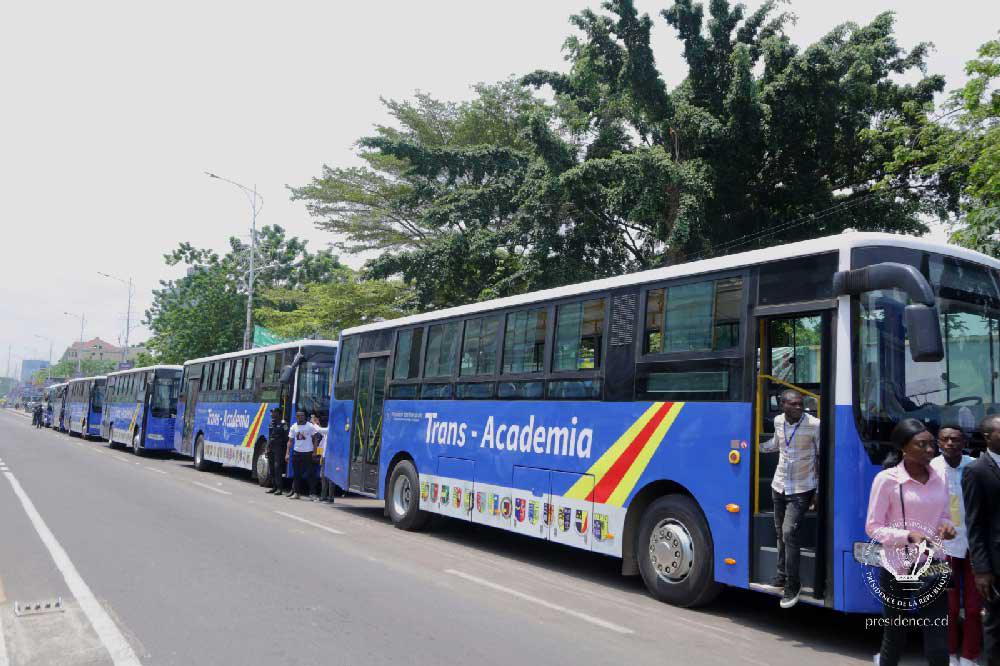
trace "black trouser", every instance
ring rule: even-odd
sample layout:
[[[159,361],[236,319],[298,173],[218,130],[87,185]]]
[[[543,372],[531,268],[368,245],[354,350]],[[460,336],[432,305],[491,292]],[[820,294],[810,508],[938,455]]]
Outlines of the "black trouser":
[[[287,466],[285,458],[286,450],[287,446],[273,445],[269,447],[267,454],[268,456],[269,469],[271,474],[273,487],[279,491],[283,490],[284,484],[282,478]]]
[[[308,496],[310,489],[314,465],[312,452],[299,452],[293,451],[291,458],[293,473],[293,489],[295,493]]]
[[[811,503],[815,491],[809,491],[787,495],[771,489],[774,507],[774,516],[777,544],[777,577],[785,579],[785,588],[797,591],[800,587],[800,542],[799,533],[803,518]]]
[[[883,616],[888,620],[920,618],[923,625],[920,629],[923,635],[924,653],[929,666],[949,666],[947,617],[948,613],[947,592],[943,590],[932,601],[909,612],[884,604]],[[905,643],[908,627],[891,625],[884,626],[880,653],[879,666],[897,666]],[[880,586],[883,592],[896,599],[910,596],[919,597],[923,590],[930,589],[931,585],[923,587],[921,591],[908,593],[900,588],[892,574],[882,568],[880,575]]]
[[[320,473],[321,479],[321,487],[320,498],[325,500],[334,501],[334,484],[324,475],[321,469]]]
[[[1000,596],[993,592],[991,600],[983,600],[983,604],[986,614],[983,624],[984,644],[984,653],[981,663],[985,666],[1000,666]],[[1000,575],[994,574],[994,590],[1000,589]]]

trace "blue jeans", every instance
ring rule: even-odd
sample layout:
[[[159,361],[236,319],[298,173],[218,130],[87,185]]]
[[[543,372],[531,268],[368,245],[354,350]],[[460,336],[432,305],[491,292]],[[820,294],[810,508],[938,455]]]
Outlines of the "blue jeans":
[[[777,576],[786,580],[785,587],[796,591],[800,590],[800,542],[799,533],[802,520],[812,501],[815,491],[807,491],[788,495],[772,490],[777,546]]]

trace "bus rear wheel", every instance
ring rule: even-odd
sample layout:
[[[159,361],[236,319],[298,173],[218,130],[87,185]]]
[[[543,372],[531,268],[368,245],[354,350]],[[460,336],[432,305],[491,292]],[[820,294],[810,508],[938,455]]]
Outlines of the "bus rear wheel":
[[[138,429],[137,428],[133,434],[132,441],[132,453],[138,456],[143,456],[145,452],[141,442],[141,430]]]
[[[695,607],[708,604],[718,595],[722,587],[714,579],[714,551],[710,531],[702,513],[694,501],[684,495],[669,495],[653,501],[645,510],[640,521],[636,545],[636,555],[642,577],[651,594],[660,601],[683,607]]]
[[[209,468],[209,462],[204,459],[204,440],[203,435],[198,434],[194,449],[194,467],[199,471],[207,471]]]
[[[419,509],[419,478],[415,467],[410,460],[402,460],[394,467],[390,477],[386,499],[386,503],[389,516],[396,528],[411,531],[416,531],[425,527],[431,515]]]

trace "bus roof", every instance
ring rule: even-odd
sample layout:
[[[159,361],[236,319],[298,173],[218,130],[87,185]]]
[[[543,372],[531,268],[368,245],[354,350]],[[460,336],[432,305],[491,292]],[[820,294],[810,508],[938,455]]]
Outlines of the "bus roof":
[[[174,365],[156,364],[158,365],[147,366],[108,373],[107,377],[121,376],[133,373],[154,370],[159,370],[163,369],[168,370],[176,370],[180,371],[183,370],[183,366],[179,365]]]
[[[104,379],[106,379],[107,375],[101,375],[97,376],[94,376],[79,378],[70,379],[67,384]]]
[[[410,325],[437,320],[569,297],[583,294],[660,281],[676,277],[683,277],[760,264],[797,257],[814,255],[866,246],[897,246],[942,253],[1000,269],[1000,261],[978,252],[957,246],[904,235],[866,232],[846,232],[842,234],[770,247],[741,253],[727,255],[628,274],[495,299],[358,326],[342,331],[342,336]]]
[[[305,339],[250,349],[226,353],[208,357],[204,357],[185,361],[184,366],[196,363],[201,363],[240,357],[260,353],[267,353],[273,351],[288,349],[293,349],[305,346],[310,346],[327,347],[332,349],[336,349],[338,342],[329,340],[315,340]]]

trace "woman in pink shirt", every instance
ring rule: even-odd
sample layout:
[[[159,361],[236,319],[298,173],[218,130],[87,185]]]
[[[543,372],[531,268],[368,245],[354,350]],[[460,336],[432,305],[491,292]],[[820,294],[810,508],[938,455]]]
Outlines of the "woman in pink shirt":
[[[890,441],[894,449],[886,463],[887,467],[875,477],[871,490],[866,523],[866,533],[883,547],[880,589],[885,595],[883,602],[886,621],[880,653],[874,661],[880,666],[897,666],[905,639],[906,626],[895,626],[892,620],[906,616],[926,618],[922,625],[925,655],[930,666],[949,666],[947,638],[947,597],[943,592],[928,602],[917,605],[916,601],[932,589],[937,581],[925,577],[914,583],[901,582],[896,576],[919,573],[929,561],[943,561],[945,554],[933,552],[941,548],[941,541],[954,538],[955,531],[949,520],[949,498],[947,486],[939,475],[932,472],[930,463],[936,453],[936,439],[918,419],[903,419],[893,430]],[[891,605],[885,598],[896,600]]]

